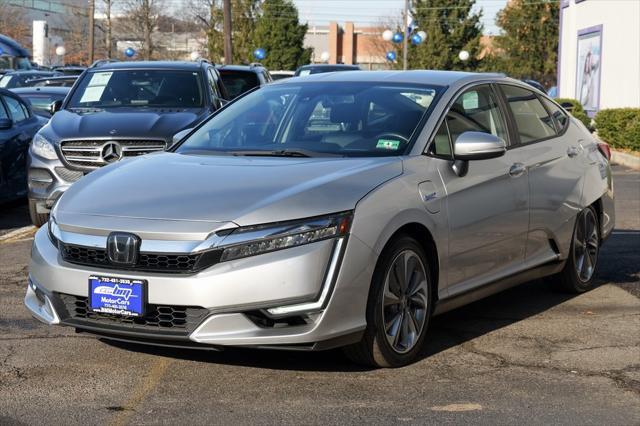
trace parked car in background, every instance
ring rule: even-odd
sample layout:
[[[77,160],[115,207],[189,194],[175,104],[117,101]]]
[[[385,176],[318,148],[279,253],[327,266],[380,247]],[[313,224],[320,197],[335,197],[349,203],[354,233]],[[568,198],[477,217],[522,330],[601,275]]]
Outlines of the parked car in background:
[[[79,66],[60,66],[58,67],[54,67],[53,70],[67,76],[73,76],[73,75],[77,76],[81,74],[87,69],[87,67]]]
[[[5,74],[0,78],[0,88],[10,89],[13,88],[29,86],[32,79],[45,78],[61,75],[59,73],[48,71],[28,70],[26,71],[12,71]]]
[[[29,102],[34,113],[48,119],[51,117],[51,109],[53,102],[62,102],[71,89],[67,87],[23,87],[19,88],[11,89],[11,91]]]
[[[309,64],[300,67],[295,71],[294,76],[302,76],[314,74],[331,72],[344,71],[361,71],[360,67],[356,65],[336,64]]]
[[[34,135],[44,124],[46,120],[33,114],[29,105],[17,95],[5,89],[0,89],[0,202],[5,202],[27,196],[27,154],[29,145]]]
[[[78,77],[77,75],[67,75],[63,76],[57,76],[45,78],[39,78],[27,81],[27,86],[32,87],[70,87],[74,84]]]
[[[295,78],[259,88],[221,110],[167,152],[101,168],[69,189],[54,207],[48,226],[38,230],[33,244],[25,303],[33,315],[45,323],[65,325],[109,339],[188,348],[216,349],[234,346],[297,350],[320,350],[342,346],[355,362],[380,367],[397,367],[414,361],[423,353],[430,317],[526,281],[548,276],[562,290],[578,293],[594,288],[599,248],[614,228],[615,216],[611,168],[591,134],[555,102],[524,83],[501,75],[438,71],[365,71]]]
[[[28,70],[33,68],[29,60],[30,52],[10,37],[0,34],[0,75],[13,70]]]
[[[29,153],[29,210],[33,223],[38,226],[46,222],[49,210],[58,197],[73,183],[97,168],[120,160],[163,150],[170,146],[176,133],[194,127],[223,105],[227,96],[218,73],[214,66],[205,61],[191,62],[98,62],[84,73],[63,102],[55,101],[51,110],[55,113],[48,123],[35,137]]]
[[[274,81],[288,78],[293,77],[295,72],[294,71],[278,70],[276,71],[269,71],[269,72],[271,76]]]
[[[229,101],[252,89],[272,82],[273,80],[268,70],[260,64],[255,63],[250,65],[216,65],[229,96]]]
[[[537,81],[536,80],[528,79],[523,79],[522,81],[526,83],[535,88],[543,93],[547,93],[547,92],[543,85]]]

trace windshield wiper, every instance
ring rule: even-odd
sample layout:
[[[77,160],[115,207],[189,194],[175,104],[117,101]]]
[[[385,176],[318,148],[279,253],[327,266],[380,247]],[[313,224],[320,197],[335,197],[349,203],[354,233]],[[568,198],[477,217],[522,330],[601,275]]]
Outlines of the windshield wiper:
[[[229,151],[229,154],[239,156],[261,156],[284,157],[342,157],[342,155],[332,153],[312,151],[313,150],[297,149],[282,149],[280,150],[243,150]]]

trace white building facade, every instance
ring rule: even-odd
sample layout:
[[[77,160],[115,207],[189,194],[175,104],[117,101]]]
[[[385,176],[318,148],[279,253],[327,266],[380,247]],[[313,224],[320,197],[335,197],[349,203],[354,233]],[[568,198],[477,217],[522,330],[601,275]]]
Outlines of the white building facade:
[[[558,54],[558,97],[578,99],[590,116],[594,115],[599,109],[629,107],[640,107],[640,0],[560,0],[560,36]]]

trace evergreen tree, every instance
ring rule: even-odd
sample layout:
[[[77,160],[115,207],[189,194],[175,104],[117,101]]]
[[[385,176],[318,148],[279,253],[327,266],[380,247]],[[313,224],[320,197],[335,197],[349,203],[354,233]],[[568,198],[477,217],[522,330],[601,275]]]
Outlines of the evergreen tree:
[[[261,61],[267,68],[275,70],[291,70],[310,62],[312,50],[303,48],[304,38],[308,28],[306,24],[299,24],[297,7],[289,0],[265,0],[262,5],[262,13],[257,22],[254,34],[254,46],[266,49],[267,57]]]
[[[501,33],[496,39],[496,45],[498,49],[493,58],[487,58],[489,62],[493,61],[492,67],[504,72],[515,78],[530,78],[538,81],[547,87],[555,84],[557,64],[559,6],[557,1],[539,2],[534,2],[519,0],[512,0],[499,12],[496,22],[502,29]]]
[[[427,34],[426,40],[418,45],[409,45],[408,58],[408,68],[413,69],[470,70],[474,70],[478,63],[477,58],[480,48],[480,38],[482,34],[481,12],[475,13],[470,12],[476,0],[414,0],[411,12],[415,23]],[[470,56],[467,61],[461,61],[458,55],[461,50],[469,51]],[[400,48],[397,66],[402,67],[401,50]]]

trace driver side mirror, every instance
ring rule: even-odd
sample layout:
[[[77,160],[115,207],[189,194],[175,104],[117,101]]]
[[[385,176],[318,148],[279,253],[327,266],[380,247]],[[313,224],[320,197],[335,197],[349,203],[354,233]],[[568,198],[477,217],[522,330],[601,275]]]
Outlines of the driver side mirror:
[[[7,118],[0,118],[0,130],[6,130],[12,128],[13,125],[13,121],[11,119]]]
[[[53,101],[49,106],[49,112],[52,116],[53,115],[61,109],[62,105],[62,101],[60,100],[55,100],[57,101]]]
[[[188,134],[194,129],[192,128],[188,128],[182,130],[174,135],[172,139],[172,142],[167,149],[173,146],[180,141]]]
[[[468,131],[461,134],[456,140],[454,146],[454,159],[468,161],[489,159],[502,156],[506,151],[506,144],[504,140],[494,135],[488,133]]]
[[[468,169],[468,161],[482,160],[500,157],[506,153],[506,144],[504,140],[492,134],[480,132],[468,131],[459,135],[454,144],[454,160],[452,167],[455,173],[460,177],[466,176]]]

